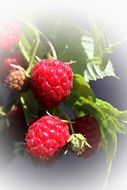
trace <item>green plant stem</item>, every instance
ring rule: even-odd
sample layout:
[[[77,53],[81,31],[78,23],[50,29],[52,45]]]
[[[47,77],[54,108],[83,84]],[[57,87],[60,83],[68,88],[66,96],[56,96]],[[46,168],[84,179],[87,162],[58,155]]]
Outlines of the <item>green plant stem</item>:
[[[39,39],[37,39],[33,53],[31,58],[29,66],[26,72],[28,74],[30,74],[34,61],[35,56],[39,45],[39,41],[40,43]]]
[[[0,116],[6,116],[6,113],[4,111],[4,107],[2,105],[0,108]]]
[[[71,123],[71,122],[70,120],[69,124],[72,134],[74,134],[75,133],[73,127]]]
[[[50,47],[53,57],[53,59],[57,59],[57,54],[54,47],[50,41],[48,39],[48,43]]]
[[[28,56],[22,44],[21,39],[18,44],[19,47],[23,55],[28,63],[30,62],[28,61],[30,61]]]
[[[32,67],[34,63],[34,59],[36,55],[37,50],[39,46],[40,40],[38,30],[35,28],[29,23],[23,20],[23,23],[31,29],[34,33],[36,37],[36,43],[34,48],[33,53],[30,60],[28,61],[30,62],[28,67],[26,71],[27,74],[29,75],[31,71]],[[24,53],[24,56],[28,59],[26,55],[25,49],[24,52],[23,49],[22,49],[23,53]],[[21,45],[21,49],[22,47]]]
[[[45,34],[40,31],[38,31],[41,37],[42,35],[43,37],[47,42],[50,48],[51,52],[53,56],[53,59],[57,59],[57,54],[55,49],[53,45],[48,39]]]
[[[25,24],[32,29],[35,34],[37,42],[36,43],[34,51],[32,57],[30,61],[30,64],[29,67],[32,67],[30,65],[31,65],[33,64],[31,63],[34,59],[35,55],[36,57],[36,52],[40,41],[39,34],[42,36],[43,36],[43,39],[44,37],[47,42],[51,50],[52,56],[53,54],[53,59],[57,59],[57,54],[55,49],[53,45],[48,39],[45,35],[45,34],[35,28],[29,23],[23,20],[24,24]],[[28,70],[27,72],[29,73],[29,69],[30,70],[28,67],[27,71]],[[26,58],[28,57],[24,54],[26,57]],[[23,53],[25,53],[24,51]],[[22,50],[23,52],[23,49]]]
[[[30,60],[30,63],[28,69],[26,71],[27,74],[30,74],[34,61],[34,59],[36,55],[36,54],[40,41],[38,37],[36,38],[36,42],[34,50]]]
[[[25,105],[25,101],[23,96],[21,96],[20,99],[23,109],[26,121],[26,122],[28,125],[30,121],[29,120],[27,112],[27,106]]]
[[[108,181],[110,176],[112,165],[112,159],[109,164],[108,164],[106,177],[105,178],[102,190],[106,190],[107,189]]]

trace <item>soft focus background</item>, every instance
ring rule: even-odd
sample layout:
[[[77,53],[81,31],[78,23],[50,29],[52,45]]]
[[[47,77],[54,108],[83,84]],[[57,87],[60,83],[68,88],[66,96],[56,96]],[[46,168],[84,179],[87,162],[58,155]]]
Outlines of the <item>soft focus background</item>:
[[[60,16],[74,20],[82,25],[86,24],[85,19],[86,14],[96,17],[107,32],[112,42],[123,41],[120,47],[116,49],[116,50],[112,56],[112,61],[116,72],[120,79],[120,80],[113,78],[106,78],[102,80],[98,80],[97,82],[90,82],[90,84],[98,98],[108,101],[121,110],[127,109],[127,90],[126,86],[127,82],[127,44],[126,37],[127,39],[126,7],[123,1],[83,1],[54,1],[45,2],[41,1],[21,1],[4,1],[0,9],[0,19],[10,13],[17,14],[21,14],[28,18],[33,20],[33,22],[42,27],[44,20],[48,22],[52,16]],[[101,190],[103,185],[106,174],[106,164],[105,157],[102,151],[87,159],[78,158],[70,153],[55,161],[42,166],[38,165],[32,165],[31,161],[19,154],[12,154],[13,145],[10,139],[6,139],[4,135],[1,133],[0,142],[0,190],[29,190],[27,189],[35,190],[66,189],[75,190],[79,189],[94,190]],[[120,190],[118,189],[127,190],[127,185],[126,177],[127,175],[127,166],[126,162],[127,158],[127,151],[126,147],[127,143],[127,138],[124,136],[119,136],[118,143],[118,151],[113,163],[112,169],[107,188],[107,190]],[[7,90],[0,87],[0,94],[2,94],[2,101],[6,101],[7,98],[9,98],[9,94]]]

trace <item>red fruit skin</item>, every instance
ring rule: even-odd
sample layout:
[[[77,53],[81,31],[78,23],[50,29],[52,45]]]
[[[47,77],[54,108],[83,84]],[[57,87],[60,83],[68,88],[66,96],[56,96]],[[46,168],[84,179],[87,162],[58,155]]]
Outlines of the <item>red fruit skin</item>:
[[[92,148],[86,147],[83,152],[79,155],[86,157],[88,157],[92,155],[98,150],[100,149],[101,145],[101,134],[100,127],[96,120],[91,116],[87,115],[88,116],[85,116],[78,118],[74,120],[73,121],[72,125],[73,125],[74,132],[76,133],[80,133],[84,136],[91,147]]]
[[[50,109],[54,107],[66,99],[69,95],[71,91],[73,84],[73,76],[72,71],[70,66],[58,60],[48,60],[44,59],[46,60],[42,60],[39,62],[33,67],[31,79],[31,91],[33,92],[34,96],[37,100],[37,102],[43,106],[47,109]]]
[[[21,104],[18,104],[13,106],[8,114],[9,126],[7,130],[8,134],[13,140],[18,141],[24,141],[26,132],[27,130],[27,126],[24,113],[22,108]]]
[[[14,20],[9,20],[5,22],[0,22],[0,49],[1,51],[5,51],[10,50],[10,49],[15,47],[19,41],[21,37],[21,32],[22,34],[21,24],[19,20],[16,20],[12,19]]]
[[[18,54],[12,54],[7,57],[3,60],[3,67],[7,70],[9,70],[11,68],[11,64],[14,65],[18,65],[24,68],[25,67],[25,63],[24,62],[26,61],[24,61],[22,56],[21,55],[17,53]]]
[[[31,156],[40,158],[41,160],[45,160],[53,157],[66,145],[69,138],[70,137],[69,132],[69,128],[67,124],[62,121],[61,120],[59,117],[54,116],[50,116],[46,115],[37,120],[30,125],[26,137],[25,142],[26,140],[26,150]]]

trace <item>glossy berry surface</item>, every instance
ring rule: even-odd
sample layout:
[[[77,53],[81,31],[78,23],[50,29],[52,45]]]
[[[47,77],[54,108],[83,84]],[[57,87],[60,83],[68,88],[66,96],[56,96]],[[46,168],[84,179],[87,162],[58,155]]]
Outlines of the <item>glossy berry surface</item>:
[[[47,116],[44,116],[32,123],[29,127],[28,132],[26,136],[26,149],[29,154],[34,157],[37,157],[43,160],[50,158],[51,158],[55,155],[66,145],[68,140],[70,136],[69,133],[69,129],[67,124],[62,121],[61,120],[59,117],[54,116],[50,116],[46,115]]]
[[[43,60],[39,62],[33,67],[31,81],[31,89],[33,93],[39,104],[43,105],[45,108],[49,109],[54,107],[66,99],[69,95],[71,91],[73,81],[73,77],[71,67],[63,62],[62,62],[58,60]]]
[[[101,143],[101,133],[99,125],[95,119],[91,116],[87,115],[88,116],[85,116],[75,119],[72,124],[74,129],[74,132],[77,133],[81,133],[86,139],[88,143],[91,147],[92,148],[87,147],[82,151],[81,155],[87,157],[91,155],[96,152],[96,151],[100,149]]]

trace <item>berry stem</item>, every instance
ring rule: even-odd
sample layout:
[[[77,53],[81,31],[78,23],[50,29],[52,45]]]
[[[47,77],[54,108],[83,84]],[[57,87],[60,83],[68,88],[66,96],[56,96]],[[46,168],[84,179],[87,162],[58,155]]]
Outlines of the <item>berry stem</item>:
[[[40,38],[42,36],[47,42],[50,48],[53,58],[53,59],[57,59],[57,54],[55,49],[53,45],[48,39],[45,35],[45,34],[40,31],[38,31],[40,35]],[[48,51],[47,56],[49,53]],[[50,54],[50,56],[51,56],[51,55]]]
[[[71,122],[70,120],[69,124],[72,134],[74,134],[75,133],[73,127],[71,123]]]
[[[54,47],[50,41],[48,39],[48,43],[50,47],[53,57],[53,59],[57,59],[57,54]]]
[[[23,45],[22,44],[21,39],[18,44],[19,47],[23,55],[28,63],[29,63],[30,60],[28,55],[27,54]]]
[[[28,23],[28,26],[32,29],[35,34],[36,38],[36,42],[35,47],[33,51],[33,53],[31,57],[29,66],[26,72],[28,73],[26,74],[30,74],[34,61],[34,59],[36,55],[37,50],[39,46],[40,41],[38,33],[39,32],[35,29],[37,28],[35,28]]]
[[[106,190],[107,189],[108,181],[110,176],[112,165],[112,159],[109,164],[108,164],[106,177],[104,181],[104,182],[102,190]]]
[[[4,107],[2,106],[0,106],[0,116],[6,116],[6,113],[4,111]]]
[[[31,58],[29,66],[26,72],[28,73],[26,74],[30,74],[34,61],[35,56],[40,42],[38,38],[37,37],[35,47],[32,55]]]

